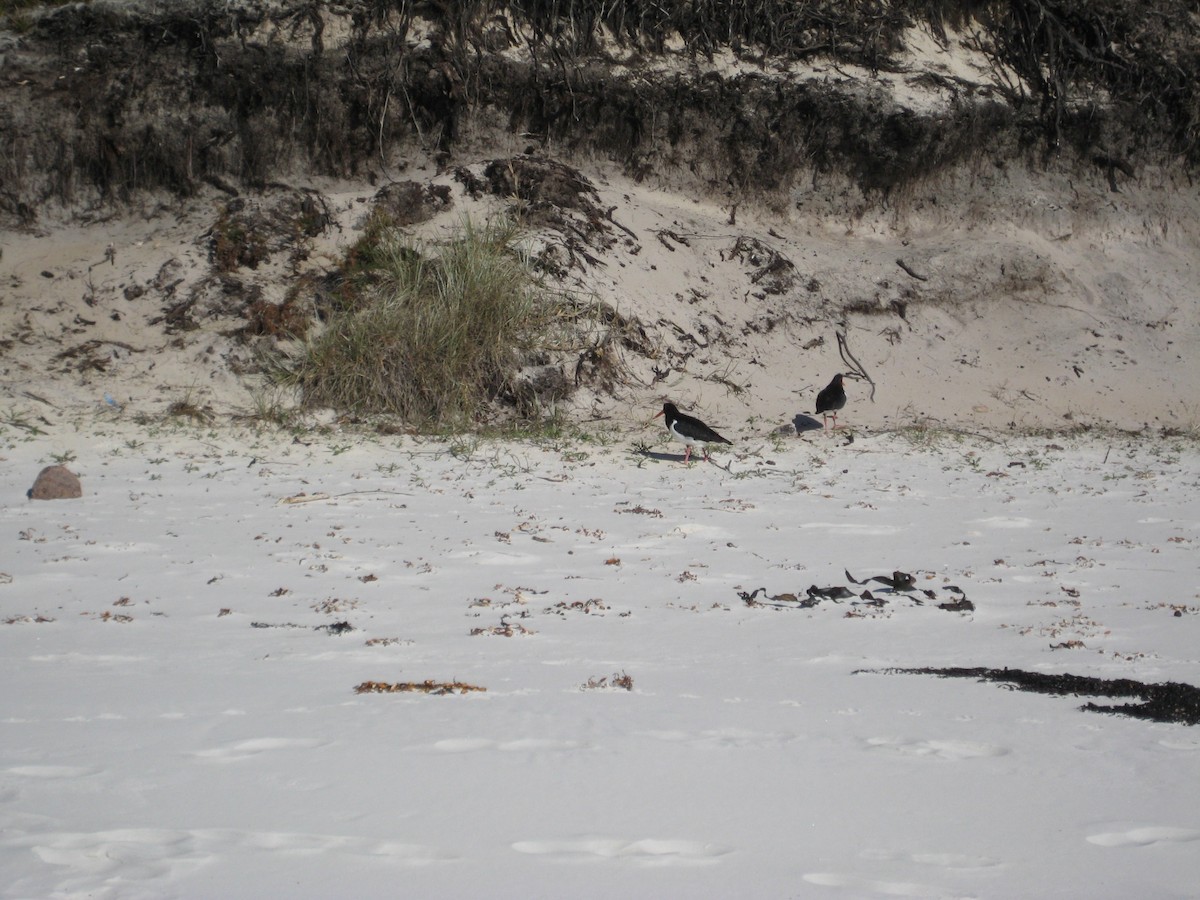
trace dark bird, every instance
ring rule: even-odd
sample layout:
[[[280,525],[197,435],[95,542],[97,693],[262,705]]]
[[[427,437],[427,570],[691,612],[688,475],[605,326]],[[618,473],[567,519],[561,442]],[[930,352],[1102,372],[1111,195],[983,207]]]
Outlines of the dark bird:
[[[826,428],[828,427],[828,415],[832,414],[835,430],[837,426],[837,411],[844,407],[847,399],[843,385],[843,375],[839,372],[833,378],[829,385],[819,392],[816,401],[816,413],[823,415],[823,421]]]
[[[693,448],[699,445],[702,449],[705,461],[709,459],[707,443],[732,443],[697,418],[681,413],[673,403],[667,402],[655,417],[665,416],[666,426],[672,437],[686,445],[684,463],[688,462]]]

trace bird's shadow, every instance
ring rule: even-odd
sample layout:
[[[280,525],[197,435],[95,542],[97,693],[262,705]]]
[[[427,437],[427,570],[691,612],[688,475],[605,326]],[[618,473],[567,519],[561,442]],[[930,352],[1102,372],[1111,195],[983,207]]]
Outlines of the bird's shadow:
[[[639,455],[645,458],[665,462],[683,462],[685,458],[685,453],[674,453],[644,449],[639,451]],[[726,468],[718,463],[712,458],[705,460],[702,454],[698,455],[694,453],[691,457],[691,462],[698,463],[707,462],[720,468]]]
[[[793,425],[798,435],[807,431],[820,430],[824,428],[823,422],[803,413],[798,413],[793,420]]]
[[[640,455],[648,459],[652,459],[658,461],[681,461],[684,457],[684,453],[677,454],[658,451],[645,450],[641,450]]]

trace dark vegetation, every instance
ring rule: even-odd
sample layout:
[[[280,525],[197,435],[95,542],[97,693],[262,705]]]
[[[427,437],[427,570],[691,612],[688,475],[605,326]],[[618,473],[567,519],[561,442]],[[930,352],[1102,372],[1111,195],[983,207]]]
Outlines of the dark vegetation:
[[[1189,0],[481,0],[450,3],[410,0],[284,1],[231,5],[213,0],[150,6],[107,0],[61,6],[6,0],[0,6],[6,77],[0,88],[0,217],[29,225],[49,202],[78,206],[123,201],[146,189],[188,195],[207,183],[232,193],[261,187],[294,171],[369,177],[410,149],[450,155],[483,127],[527,135],[531,145],[594,152],[619,161],[637,178],[687,171],[710,189],[731,196],[781,196],[800,180],[827,173],[847,178],[868,196],[881,197],[944,168],[982,158],[1042,165],[1050,159],[1101,167],[1115,183],[1146,159],[1171,158],[1190,168],[1200,157],[1200,104],[1196,84],[1200,23]],[[983,86],[927,73],[956,99],[939,113],[920,114],[897,106],[863,80],[780,79],[774,63],[807,59],[883,72],[896,70],[904,29],[918,22],[945,36],[952,25],[994,62],[994,78]],[[727,48],[750,66],[727,78],[695,65]],[[680,67],[647,79],[638,67],[665,51],[672,41],[681,44]],[[605,34],[627,58],[618,73]]]
[[[1187,684],[1171,682],[1147,684],[1130,679],[1105,679],[1067,674],[1056,674],[1007,669],[950,667],[946,668],[910,668],[886,670],[881,674],[927,674],[941,677],[970,678],[1007,685],[1021,690],[1056,695],[1118,697],[1136,698],[1137,702],[1112,705],[1102,705],[1090,702],[1082,706],[1084,710],[1123,715],[1155,721],[1194,725],[1200,724],[1200,688]]]

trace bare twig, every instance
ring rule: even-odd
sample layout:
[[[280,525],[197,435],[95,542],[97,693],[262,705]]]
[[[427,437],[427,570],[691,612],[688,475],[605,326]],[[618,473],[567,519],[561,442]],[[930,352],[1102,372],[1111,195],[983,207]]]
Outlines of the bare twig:
[[[927,277],[921,275],[916,272],[902,259],[898,258],[896,261],[897,265],[910,276],[920,281],[924,282],[928,280]]]
[[[853,377],[866,381],[871,385],[870,400],[874,402],[875,383],[867,373],[862,365],[853,355],[849,349],[846,336],[841,332],[837,332],[837,337],[839,352],[843,361],[851,370],[849,374]]]
[[[637,235],[631,229],[617,221],[613,217],[613,213],[617,208],[615,205],[608,208],[605,213],[605,218],[611,223],[625,232],[635,241],[639,240]]]
[[[27,397],[34,400],[57,409],[58,407],[53,403],[45,398],[25,389],[22,394]]]

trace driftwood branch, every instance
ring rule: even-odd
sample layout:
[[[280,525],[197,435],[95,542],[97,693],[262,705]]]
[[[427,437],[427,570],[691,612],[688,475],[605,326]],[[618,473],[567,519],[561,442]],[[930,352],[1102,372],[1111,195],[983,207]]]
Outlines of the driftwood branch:
[[[837,332],[837,337],[839,353],[843,361],[850,370],[849,374],[853,377],[866,381],[871,385],[870,400],[874,402],[875,383],[858,360],[853,355],[849,349],[846,336],[841,332]]]
[[[924,282],[928,280],[927,277],[921,275],[914,271],[903,259],[899,258],[896,261],[897,265],[910,276],[920,281]]]

